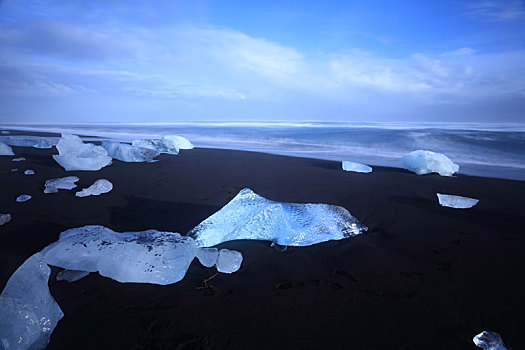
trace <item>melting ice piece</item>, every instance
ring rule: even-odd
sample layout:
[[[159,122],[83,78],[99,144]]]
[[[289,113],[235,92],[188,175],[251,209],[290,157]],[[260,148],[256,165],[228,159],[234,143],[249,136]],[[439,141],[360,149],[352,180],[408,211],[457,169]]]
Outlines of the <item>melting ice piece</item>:
[[[217,262],[219,252],[217,248],[201,248],[197,250],[196,255],[199,261],[203,266],[208,267],[213,267]]]
[[[27,159],[23,157],[19,157],[17,158],[12,159],[13,162],[19,162],[24,161]]]
[[[35,173],[32,169],[28,169],[26,170],[25,170],[24,174],[27,175],[34,175]]]
[[[474,337],[473,341],[476,346],[485,350],[507,350],[499,334],[495,332],[484,331]]]
[[[3,224],[7,223],[11,221],[11,215],[9,214],[0,214],[0,225],[5,225]]]
[[[192,149],[195,147],[194,146],[189,140],[184,137],[175,135],[164,135],[162,139],[164,143],[180,150],[181,149]]]
[[[369,166],[360,163],[348,161],[344,161],[343,160],[342,165],[343,170],[348,171],[363,173],[368,173],[372,172],[372,168]]]
[[[99,179],[94,182],[91,186],[80,191],[75,194],[78,197],[84,197],[94,195],[99,195],[101,194],[110,192],[113,188],[113,186],[111,182],[105,179]]]
[[[238,271],[242,263],[243,258],[241,252],[226,249],[222,249],[218,252],[218,256],[216,264],[217,269],[219,272],[231,274],[232,273]]]
[[[465,209],[471,208],[476,205],[480,201],[477,199],[453,195],[450,195],[437,193],[438,200],[440,205],[442,206],[454,208]]]
[[[25,261],[13,274],[8,281],[5,288],[0,296],[0,348],[9,349],[45,349],[49,341],[49,337],[59,321],[63,317],[63,313],[49,291],[48,284],[50,269],[44,261],[43,257],[40,253],[36,253]]]
[[[73,282],[79,280],[88,275],[91,272],[75,270],[70,270],[66,269],[66,270],[61,271],[57,274],[56,281],[60,281],[64,280],[68,282]]]
[[[165,139],[140,139],[138,140],[133,140],[132,143],[133,146],[146,148],[156,150],[162,153],[171,154],[175,154],[175,155],[179,153],[179,149],[175,145],[173,141]]]
[[[53,179],[50,179],[45,182],[45,186],[44,193],[57,193],[59,188],[60,189],[65,189],[69,190],[74,188],[78,185],[74,184],[80,179],[78,177],[74,176],[70,176],[66,177]]]
[[[32,147],[42,149],[46,149],[51,148],[57,144],[59,138],[55,137],[47,137],[24,135],[13,135],[11,136],[6,136],[0,137],[0,141],[12,146],[19,146]]]
[[[63,134],[56,147],[60,155],[53,155],[54,160],[58,163],[67,171],[77,170],[94,171],[98,170],[110,164],[112,159],[103,147],[88,143],[83,143],[79,136],[67,134]]]
[[[287,203],[272,201],[259,196],[249,189],[244,189],[220,210],[196,226],[189,234],[200,247],[210,247],[226,241],[244,239],[271,241],[284,246],[307,246],[330,240],[339,240],[360,234],[368,229],[361,224],[345,209],[339,206],[323,204],[305,204]]]
[[[103,141],[102,145],[107,151],[109,156],[124,162],[148,162],[152,161],[154,157],[158,156],[161,153],[156,149],[154,149],[130,145],[128,144],[115,142]]]
[[[19,196],[16,199],[17,202],[25,202],[31,199],[32,197],[31,195],[23,194]]]
[[[11,147],[6,144],[2,142],[0,142],[0,156],[3,155],[14,155],[14,153]]]
[[[13,172],[17,172],[18,170],[18,168],[14,168],[9,171]]]
[[[446,156],[442,154],[433,152],[426,150],[417,150],[403,156],[402,161],[402,166],[406,169],[411,171],[419,175],[433,173],[437,173],[442,176],[451,176],[459,170],[459,165],[454,163]]]

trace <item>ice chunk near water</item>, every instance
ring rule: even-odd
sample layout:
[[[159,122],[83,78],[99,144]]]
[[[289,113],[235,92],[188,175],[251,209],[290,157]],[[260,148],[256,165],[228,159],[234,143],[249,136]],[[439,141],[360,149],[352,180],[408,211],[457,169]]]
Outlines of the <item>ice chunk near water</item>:
[[[1,133],[2,134],[10,134],[10,131],[6,130],[2,130]]]
[[[499,334],[495,332],[484,331],[474,337],[473,341],[476,346],[485,350],[507,350],[507,349],[502,340]]]
[[[170,144],[171,142],[171,146],[180,150],[181,149],[192,149],[195,147],[194,146],[189,140],[184,137],[175,135],[164,135],[162,139],[165,144]]]
[[[32,198],[31,195],[23,194],[19,196],[16,199],[17,202],[25,202],[31,199]]]
[[[27,175],[34,175],[35,173],[32,169],[28,169],[24,171],[24,174]]]
[[[271,241],[283,246],[307,246],[331,240],[338,240],[358,235],[367,230],[366,226],[362,225],[344,208],[335,205],[319,204],[302,204],[278,202],[267,199],[258,195],[249,189],[242,189],[239,194],[221,209],[191,230],[188,235],[194,238],[199,247],[210,247],[226,241],[243,239]]]
[[[372,172],[372,168],[369,166],[360,163],[348,161],[342,161],[342,166],[343,170],[347,171],[363,173],[368,173]]]
[[[66,269],[66,270],[61,271],[57,274],[56,281],[60,281],[64,280],[68,282],[72,282],[77,281],[83,278],[88,275],[91,272],[75,270],[70,270]]]
[[[156,150],[161,153],[172,154],[176,155],[179,153],[179,149],[175,145],[173,141],[166,139],[140,139],[136,140],[133,140],[132,143],[133,146],[146,148]]]
[[[0,156],[3,155],[14,155],[14,153],[11,147],[6,144],[2,142],[0,142]]]
[[[48,286],[48,280],[51,271],[40,253],[36,253],[25,261],[13,274],[8,281],[0,297],[0,342],[5,349],[13,350],[17,349],[45,349],[49,341],[49,337],[59,321],[63,316],[63,312],[50,293]]]
[[[451,176],[459,170],[459,165],[454,163],[445,155],[426,150],[417,150],[402,156],[402,167],[419,175],[433,173],[437,173],[442,176]]]
[[[203,266],[208,267],[213,267],[217,262],[219,252],[217,248],[201,248],[196,250],[196,255],[199,261]]]
[[[19,146],[32,147],[42,149],[46,149],[51,148],[57,144],[59,138],[55,137],[47,137],[24,135],[14,135],[12,136],[4,136],[0,137],[0,141],[12,146]]]
[[[438,200],[440,205],[442,206],[454,208],[465,209],[471,208],[476,205],[480,201],[477,199],[453,195],[450,195],[437,193]]]
[[[79,180],[79,178],[75,176],[69,176],[67,177],[51,179],[50,179],[45,182],[45,186],[44,193],[57,193],[59,188],[60,189],[65,189],[69,190],[74,188],[78,186],[74,183]]]
[[[83,143],[79,136],[67,134],[63,134],[56,147],[60,155],[53,155],[54,160],[58,163],[67,171],[77,170],[92,171],[96,171],[110,164],[112,159],[103,147],[88,143]]]
[[[7,223],[11,221],[11,215],[9,214],[0,214],[0,225],[5,225],[3,224]]]
[[[159,155],[161,153],[156,149],[154,149],[130,145],[129,144],[114,142],[106,141],[102,142],[102,147],[104,147],[108,153],[108,155],[115,159],[125,162],[151,162],[153,158]]]
[[[217,269],[219,272],[231,274],[232,273],[238,271],[242,263],[243,258],[241,252],[226,249],[222,249],[218,252],[218,256],[216,264]]]
[[[109,181],[105,179],[99,179],[94,182],[91,186],[80,191],[75,194],[78,197],[85,197],[93,195],[97,196],[101,194],[110,192],[113,188],[113,184]]]
[[[17,158],[12,159],[13,162],[19,162],[24,161],[27,159],[23,157],[19,157]]]

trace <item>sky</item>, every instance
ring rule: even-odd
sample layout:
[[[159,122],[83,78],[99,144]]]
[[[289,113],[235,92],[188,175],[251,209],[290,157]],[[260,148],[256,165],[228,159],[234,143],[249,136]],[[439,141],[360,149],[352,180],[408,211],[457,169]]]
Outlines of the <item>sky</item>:
[[[525,2],[521,0],[341,1],[254,1],[220,0],[162,1],[0,0],[0,123],[119,122],[168,122],[221,120],[244,121],[284,121],[317,120],[325,121],[500,122],[525,122]]]

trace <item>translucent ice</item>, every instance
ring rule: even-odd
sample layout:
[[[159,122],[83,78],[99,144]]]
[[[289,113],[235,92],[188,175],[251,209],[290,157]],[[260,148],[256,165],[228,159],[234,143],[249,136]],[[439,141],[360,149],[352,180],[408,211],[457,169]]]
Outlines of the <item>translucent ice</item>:
[[[271,241],[284,246],[307,246],[330,240],[339,240],[360,234],[368,228],[362,225],[345,209],[338,206],[323,204],[301,204],[277,202],[266,199],[256,194],[251,189],[244,189],[220,210],[202,222],[189,233],[200,247],[210,247],[226,241],[242,239],[261,240]]]
[[[499,334],[495,332],[485,331],[477,335],[473,339],[473,341],[476,346],[485,350],[507,350]]]
[[[55,137],[47,137],[24,135],[14,135],[10,136],[4,136],[0,137],[0,141],[12,146],[21,146],[32,147],[42,149],[51,148],[57,144],[59,138]]]
[[[17,202],[25,202],[31,199],[32,198],[31,195],[23,194],[19,196],[16,199]]]
[[[417,150],[403,156],[402,161],[402,166],[407,169],[419,175],[433,173],[438,173],[442,176],[451,176],[459,170],[459,165],[454,163],[445,155],[425,150]]]
[[[24,161],[27,159],[23,157],[19,157],[17,158],[12,159],[13,162],[19,162]]]
[[[5,225],[3,224],[7,223],[11,221],[11,215],[9,214],[0,214],[0,225]]]
[[[57,281],[61,281],[64,280],[68,282],[73,282],[79,280],[88,275],[89,275],[90,272],[85,271],[71,270],[66,269],[58,273],[56,279]]]
[[[74,184],[80,179],[78,177],[74,176],[69,176],[67,177],[52,179],[47,180],[45,184],[45,188],[44,193],[57,193],[59,188],[60,189],[65,189],[69,190],[76,187],[78,185]]]
[[[77,170],[96,171],[110,164],[112,159],[103,147],[88,143],[83,143],[79,136],[67,134],[63,134],[56,147],[60,155],[53,155],[53,158],[67,171]]]
[[[107,151],[109,156],[124,162],[148,162],[152,161],[154,157],[158,156],[161,153],[157,150],[143,147],[135,146],[123,143],[104,141],[102,145]]]
[[[36,253],[25,261],[13,274],[8,281],[5,288],[0,296],[0,344],[6,349],[12,350],[17,349],[45,349],[49,341],[49,337],[59,321],[63,317],[63,313],[49,291],[48,284],[50,269],[44,261],[43,257],[40,253]]]
[[[218,252],[218,256],[216,264],[217,269],[219,272],[226,273],[230,274],[237,271],[240,267],[243,259],[241,252],[226,249],[222,249]]]
[[[178,154],[179,150],[175,145],[175,143],[171,140],[162,138],[164,139],[145,139],[133,140],[132,143],[133,146],[146,148],[156,150],[161,153],[172,154]]]
[[[363,173],[368,173],[372,172],[372,168],[369,166],[359,163],[348,161],[344,161],[343,160],[342,165],[343,170],[348,171]]]
[[[14,153],[11,147],[6,144],[2,142],[0,142],[0,156],[3,155],[14,155]]]
[[[180,150],[181,149],[192,149],[195,147],[194,146],[189,140],[184,137],[175,135],[167,135],[162,137],[162,139],[165,144],[171,144],[169,145]]]
[[[99,179],[94,182],[91,186],[80,191],[75,194],[78,197],[84,197],[94,195],[99,195],[101,194],[110,192],[113,188],[113,186],[111,182],[105,179]]]
[[[447,207],[463,209],[471,208],[476,205],[480,201],[477,199],[453,195],[450,195],[437,193],[438,200],[440,205]]]
[[[29,169],[28,169],[24,171],[24,174],[27,175],[34,175],[35,173],[33,170]]]
[[[217,262],[218,255],[219,253],[217,248],[202,248],[197,250],[196,255],[199,261],[202,265],[206,267],[210,267],[214,266]]]

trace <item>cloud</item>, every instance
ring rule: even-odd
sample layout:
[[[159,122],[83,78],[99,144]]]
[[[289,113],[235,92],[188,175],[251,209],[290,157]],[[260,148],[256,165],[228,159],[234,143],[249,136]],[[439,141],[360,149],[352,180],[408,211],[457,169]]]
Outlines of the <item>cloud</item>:
[[[523,1],[517,0],[498,0],[496,1],[480,1],[472,3],[468,5],[468,14],[473,17],[491,21],[499,21],[503,22],[525,20],[525,5]]]

